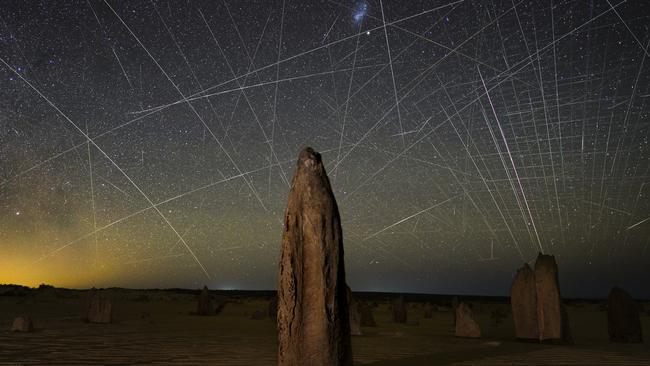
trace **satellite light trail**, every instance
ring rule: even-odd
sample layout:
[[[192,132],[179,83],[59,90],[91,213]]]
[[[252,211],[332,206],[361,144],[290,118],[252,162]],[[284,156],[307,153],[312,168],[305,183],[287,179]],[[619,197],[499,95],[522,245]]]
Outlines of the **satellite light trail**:
[[[480,292],[499,295],[516,268],[541,252],[555,255],[563,269],[563,293],[586,297],[601,293],[606,282],[637,283],[647,278],[650,164],[650,53],[650,4],[642,1],[537,2],[524,0],[400,2],[394,0],[233,2],[93,1],[32,3],[9,0],[0,9],[0,245],[3,250],[0,268],[12,268],[11,281],[46,282],[63,286],[194,287],[208,279],[211,285],[238,284],[245,288],[273,289],[286,203],[298,151],[308,145],[321,153],[341,214],[350,282],[361,290],[407,286],[415,292]],[[474,278],[472,290],[434,280],[459,274]],[[586,286],[578,273],[603,276]],[[372,282],[390,275],[391,284]]]

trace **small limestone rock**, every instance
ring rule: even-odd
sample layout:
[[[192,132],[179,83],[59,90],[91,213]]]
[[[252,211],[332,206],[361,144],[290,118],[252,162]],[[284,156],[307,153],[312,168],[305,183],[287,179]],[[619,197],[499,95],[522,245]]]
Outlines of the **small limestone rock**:
[[[86,316],[86,320],[90,323],[112,323],[112,304],[109,300],[105,298],[93,287],[88,293],[87,309]]]
[[[361,326],[368,327],[375,327],[377,326],[373,315],[372,308],[371,306],[365,303],[359,303],[358,305],[360,318],[360,322]]]
[[[392,315],[394,323],[407,323],[407,307],[403,296],[401,296],[396,299],[392,301]]]
[[[638,307],[630,295],[624,290],[618,287],[614,287],[610,292],[608,299],[607,315],[608,317],[608,330],[610,342],[629,343],[639,343],[643,342],[642,337],[642,331]]]
[[[196,314],[198,315],[205,316],[211,315],[214,313],[214,309],[211,296],[207,287],[205,285],[199,297]]]
[[[217,315],[221,314],[226,306],[228,302],[227,300],[224,300],[217,302],[215,306],[214,307],[214,314]]]
[[[478,338],[482,337],[480,328],[478,324],[474,319],[472,310],[468,305],[461,301],[456,308],[455,337]]]
[[[13,321],[13,323],[11,329],[12,332],[32,332],[34,328],[30,317],[26,316],[22,316],[24,317],[16,317]]]

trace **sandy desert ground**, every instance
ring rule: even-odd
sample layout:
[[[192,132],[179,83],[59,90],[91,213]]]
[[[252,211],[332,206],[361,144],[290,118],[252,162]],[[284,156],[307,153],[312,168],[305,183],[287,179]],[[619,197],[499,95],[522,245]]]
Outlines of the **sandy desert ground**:
[[[93,365],[97,364],[206,365],[276,365],[276,321],[268,316],[258,321],[250,318],[257,309],[267,313],[269,299],[266,294],[240,292],[236,294],[215,293],[215,300],[227,303],[220,315],[206,317],[189,315],[196,307],[198,292],[107,290],[102,292],[113,301],[115,324],[91,324],[82,322],[85,292],[49,289],[16,296],[0,296],[0,365]],[[645,304],[642,320],[646,344],[612,344],[608,343],[606,313],[600,302],[570,301],[568,308],[574,345],[545,345],[516,342],[513,338],[513,326],[507,299],[470,299],[483,333],[482,339],[462,339],[453,337],[453,315],[449,308],[451,297],[407,296],[409,324],[391,323],[387,295],[358,294],[360,300],[375,304],[374,314],[378,327],[362,327],[364,335],[352,338],[355,365],[584,365],[650,365],[650,350],[647,339],[650,335],[650,305]],[[37,329],[32,333],[13,333],[9,331],[13,317],[29,313]],[[424,309],[434,302],[441,306],[430,319],[424,319]]]

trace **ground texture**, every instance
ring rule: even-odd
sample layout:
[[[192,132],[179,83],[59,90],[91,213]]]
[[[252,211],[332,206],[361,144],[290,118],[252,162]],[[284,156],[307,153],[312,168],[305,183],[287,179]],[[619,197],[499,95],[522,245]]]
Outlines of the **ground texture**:
[[[0,365],[94,365],[98,364],[203,365],[275,365],[277,348],[275,319],[251,320],[251,314],[256,310],[267,310],[269,300],[252,298],[230,299],[220,315],[206,317],[190,315],[197,305],[194,296],[151,293],[136,296],[113,293],[116,323],[105,325],[82,322],[83,296],[46,296],[0,297]],[[363,328],[364,335],[352,338],[355,364],[366,365],[650,365],[650,347],[646,344],[610,344],[607,340],[606,312],[597,304],[574,304],[568,307],[575,344],[567,346],[522,343],[513,341],[513,326],[507,304],[489,303],[473,303],[484,337],[478,340],[454,338],[452,330],[453,317],[450,311],[435,311],[431,319],[423,319],[425,304],[409,303],[409,324],[390,323],[388,303],[379,302],[374,310],[378,328]],[[8,330],[13,316],[30,314],[36,327],[35,333],[12,333]],[[645,337],[650,337],[650,317],[644,313],[642,319]]]

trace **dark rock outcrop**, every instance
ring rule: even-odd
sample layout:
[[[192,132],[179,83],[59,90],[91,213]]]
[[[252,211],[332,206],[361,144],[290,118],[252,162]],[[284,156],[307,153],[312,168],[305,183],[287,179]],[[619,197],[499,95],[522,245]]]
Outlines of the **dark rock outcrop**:
[[[480,328],[478,324],[475,320],[471,308],[465,302],[460,302],[456,308],[455,315],[456,313],[455,322],[455,337],[477,338],[481,338],[481,332]]]
[[[608,298],[607,314],[608,320],[608,330],[610,342],[631,343],[639,343],[643,342],[642,337],[642,331],[638,307],[631,296],[624,290],[618,287],[614,287],[610,292]]]
[[[196,314],[203,316],[213,315],[214,311],[214,305],[213,307],[212,298],[206,285],[204,287],[199,296]]]
[[[516,338],[523,340],[539,340],[539,333],[537,313],[537,298],[535,276],[530,266],[526,263],[523,267],[518,270],[511,287],[511,304]]]
[[[401,296],[396,299],[392,301],[392,316],[393,322],[398,323],[407,323],[407,307],[403,296]]]
[[[349,316],[346,289],[342,233],[338,208],[320,155],[310,148],[301,150],[293,178],[286,213],[278,280],[278,366],[312,365],[317,366],[329,366],[352,365]]]
[[[101,293],[94,288],[93,288],[88,292],[86,317],[85,320],[90,323],[112,323],[113,320],[112,315],[112,303],[107,299],[101,295]]]

